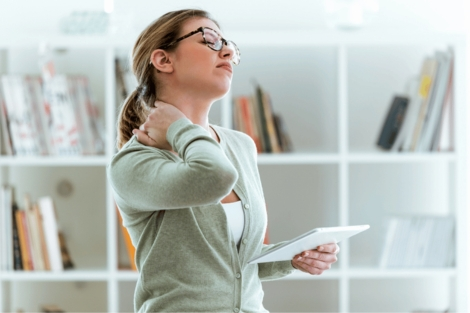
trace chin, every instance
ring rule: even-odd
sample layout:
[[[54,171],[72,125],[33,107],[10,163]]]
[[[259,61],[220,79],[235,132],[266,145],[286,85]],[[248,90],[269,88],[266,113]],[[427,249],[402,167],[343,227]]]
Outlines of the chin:
[[[218,100],[222,98],[229,93],[231,86],[230,82],[229,84],[221,86],[222,85],[219,85],[213,89],[217,91],[215,93],[214,91],[214,96],[215,100]]]

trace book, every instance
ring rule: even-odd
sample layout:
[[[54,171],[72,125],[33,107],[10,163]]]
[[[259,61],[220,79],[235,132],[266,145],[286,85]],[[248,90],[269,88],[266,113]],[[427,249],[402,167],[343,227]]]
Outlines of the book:
[[[34,270],[30,240],[29,230],[28,227],[26,213],[24,210],[18,210],[16,213],[16,217],[18,225],[20,243],[23,267],[24,271],[30,271]]]
[[[423,63],[420,76],[420,80],[419,95],[421,100],[419,112],[418,117],[415,124],[412,137],[410,150],[413,151],[417,150],[418,141],[421,135],[422,130],[426,114],[427,114],[429,104],[434,93],[435,92],[434,87],[438,65],[438,63],[435,57],[426,57]]]
[[[9,123],[7,113],[5,99],[2,90],[1,86],[0,88],[0,120],[1,134],[0,139],[1,143],[0,148],[0,153],[3,155],[13,155],[13,149],[9,127]]]
[[[0,236],[0,242],[2,249],[0,249],[1,254],[0,263],[0,269],[3,270],[8,271],[13,269],[14,258],[13,253],[13,232],[12,228],[13,220],[12,213],[13,215],[13,191],[11,186],[7,185],[2,185],[0,192],[0,219],[1,223]]]
[[[453,119],[454,115],[453,110],[453,83],[454,61],[453,51],[449,49],[448,53],[450,60],[449,79],[444,99],[443,107],[442,107],[439,118],[439,125],[434,136],[432,146],[432,151],[453,151]]]
[[[407,97],[401,96],[394,96],[391,104],[385,119],[383,123],[382,127],[377,143],[377,145],[383,149],[387,150],[391,149],[402,125],[407,108],[409,100]]]
[[[18,225],[16,219],[16,213],[19,209],[19,208],[16,202],[15,195],[15,191],[13,187],[11,187],[12,189],[12,217],[13,239],[13,256],[14,260],[13,267],[14,270],[22,270],[23,268],[21,249],[19,235]]]
[[[32,120],[34,125],[36,140],[39,145],[39,155],[46,155],[51,154],[51,146],[50,135],[47,128],[47,114],[46,109],[44,106],[44,102],[42,92],[42,85],[41,78],[36,76],[23,76],[24,83],[26,88],[24,91],[26,95],[29,100],[29,108],[31,111]]]
[[[266,153],[271,153],[272,151],[269,132],[268,134],[266,115],[265,108],[263,104],[263,91],[259,85],[257,85],[255,89],[256,100],[256,104],[259,118],[258,122],[260,126],[260,133],[262,145],[263,150],[262,151]]]
[[[5,104],[6,112],[13,150],[13,154],[23,156],[33,156],[40,155],[42,150],[39,139],[37,135],[39,131],[32,115],[31,97],[26,84],[22,76],[18,75],[5,75],[1,77],[1,81]]]
[[[127,255],[129,260],[130,266],[132,270],[137,271],[137,269],[135,261],[135,248],[130,237],[129,233],[127,229],[123,224],[123,220],[121,214],[117,205],[115,205],[116,209],[116,213],[118,217],[118,221],[120,230],[123,237],[126,249]]]
[[[70,269],[74,268],[74,264],[73,262],[68,248],[66,242],[63,232],[59,232],[58,235],[59,244],[60,248],[62,265],[64,269]]]
[[[43,259],[40,239],[40,235],[38,222],[40,222],[36,219],[36,215],[33,209],[29,195],[25,195],[25,213],[28,231],[30,247],[32,261],[34,270],[45,270],[44,257]]]
[[[431,151],[434,137],[435,137],[438,130],[440,116],[442,115],[442,110],[444,105],[446,94],[450,80],[452,56],[446,52],[437,51],[435,57],[438,63],[438,68],[435,80],[433,96],[429,103],[423,126],[422,132],[417,145],[417,151]]]
[[[406,96],[409,100],[402,125],[399,130],[396,138],[390,150],[391,151],[409,151],[411,148],[412,134],[415,122],[418,117],[420,105],[420,99],[418,95],[419,83],[419,77],[412,77],[407,83],[406,92]]]
[[[48,197],[43,197],[38,199],[38,204],[40,212],[42,216],[42,220],[48,256],[50,267],[52,271],[60,271],[64,270],[60,245],[59,240],[59,235],[57,221],[57,216],[55,210],[54,204],[52,198]]]
[[[277,135],[275,128],[274,116],[272,115],[274,114],[272,106],[271,98],[268,93],[265,92],[258,86],[262,94],[261,98],[265,116],[266,127],[268,135],[268,139],[270,144],[272,154],[273,153],[277,153],[281,152]]]
[[[51,270],[49,260],[47,246],[45,235],[43,227],[43,219],[41,214],[37,203],[33,203],[32,208],[33,213],[34,211],[35,218],[37,222],[38,227],[39,239],[40,248],[44,264],[44,270]]]

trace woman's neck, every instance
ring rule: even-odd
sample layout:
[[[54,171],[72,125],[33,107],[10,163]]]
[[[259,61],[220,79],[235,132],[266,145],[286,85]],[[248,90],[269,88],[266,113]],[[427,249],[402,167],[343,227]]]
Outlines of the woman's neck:
[[[218,139],[216,135],[209,125],[209,121],[208,117],[212,102],[205,99],[203,100],[181,94],[179,95],[165,95],[159,98],[159,100],[169,104],[173,105],[177,108],[193,123],[199,125],[205,129],[211,134],[214,139],[218,141]]]

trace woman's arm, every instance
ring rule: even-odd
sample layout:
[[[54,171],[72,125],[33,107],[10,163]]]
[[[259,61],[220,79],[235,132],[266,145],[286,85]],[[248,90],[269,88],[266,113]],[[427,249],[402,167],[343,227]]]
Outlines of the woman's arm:
[[[292,264],[290,260],[285,261],[280,261],[272,262],[258,263],[258,275],[261,281],[265,281],[279,279],[292,273],[295,269]],[[284,244],[286,242],[279,242],[281,243],[267,245],[263,245],[261,253],[263,253],[271,249],[273,249],[280,245]]]
[[[332,243],[320,246],[313,250],[307,250],[295,256],[292,260],[273,262],[259,263],[259,276],[262,281],[278,279],[283,277],[293,272],[294,268],[313,275],[321,275],[326,270],[330,269],[331,265],[337,261],[337,257],[336,256],[340,249],[337,244]],[[263,253],[268,250],[272,249],[279,245],[285,243],[283,242],[273,245],[264,245],[262,251]]]
[[[205,129],[186,118],[180,118],[171,124],[166,134],[167,141],[178,154],[183,161],[176,162],[161,150],[156,148],[143,145],[134,138],[118,153],[114,157],[108,167],[108,176],[121,209],[133,211],[149,211],[175,209],[217,203],[232,190],[238,177],[237,171],[225,155],[219,145],[209,134]]]

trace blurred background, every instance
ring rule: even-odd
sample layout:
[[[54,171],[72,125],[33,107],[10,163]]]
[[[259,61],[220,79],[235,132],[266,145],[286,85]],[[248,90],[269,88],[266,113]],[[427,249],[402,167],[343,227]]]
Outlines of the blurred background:
[[[272,312],[469,312],[468,180],[470,72],[470,7],[467,0],[263,0],[247,1],[41,0],[0,0],[0,100],[2,104],[0,174],[2,185],[0,196],[0,306],[1,312],[133,312],[133,292],[138,277],[133,260],[134,251],[116,209],[106,177],[106,166],[117,150],[115,146],[117,114],[124,99],[138,85],[130,70],[130,54],[137,36],[149,23],[168,11],[189,8],[208,10],[219,23],[225,37],[236,42],[241,52],[241,64],[235,68],[231,91],[211,108],[210,122],[245,132],[257,142],[259,169],[265,194],[268,217],[267,242],[274,243],[292,238],[315,227],[369,224],[371,229],[340,244],[339,262],[319,277],[297,273],[278,281],[264,283],[265,307]],[[64,99],[62,109],[56,109],[58,98]]]

